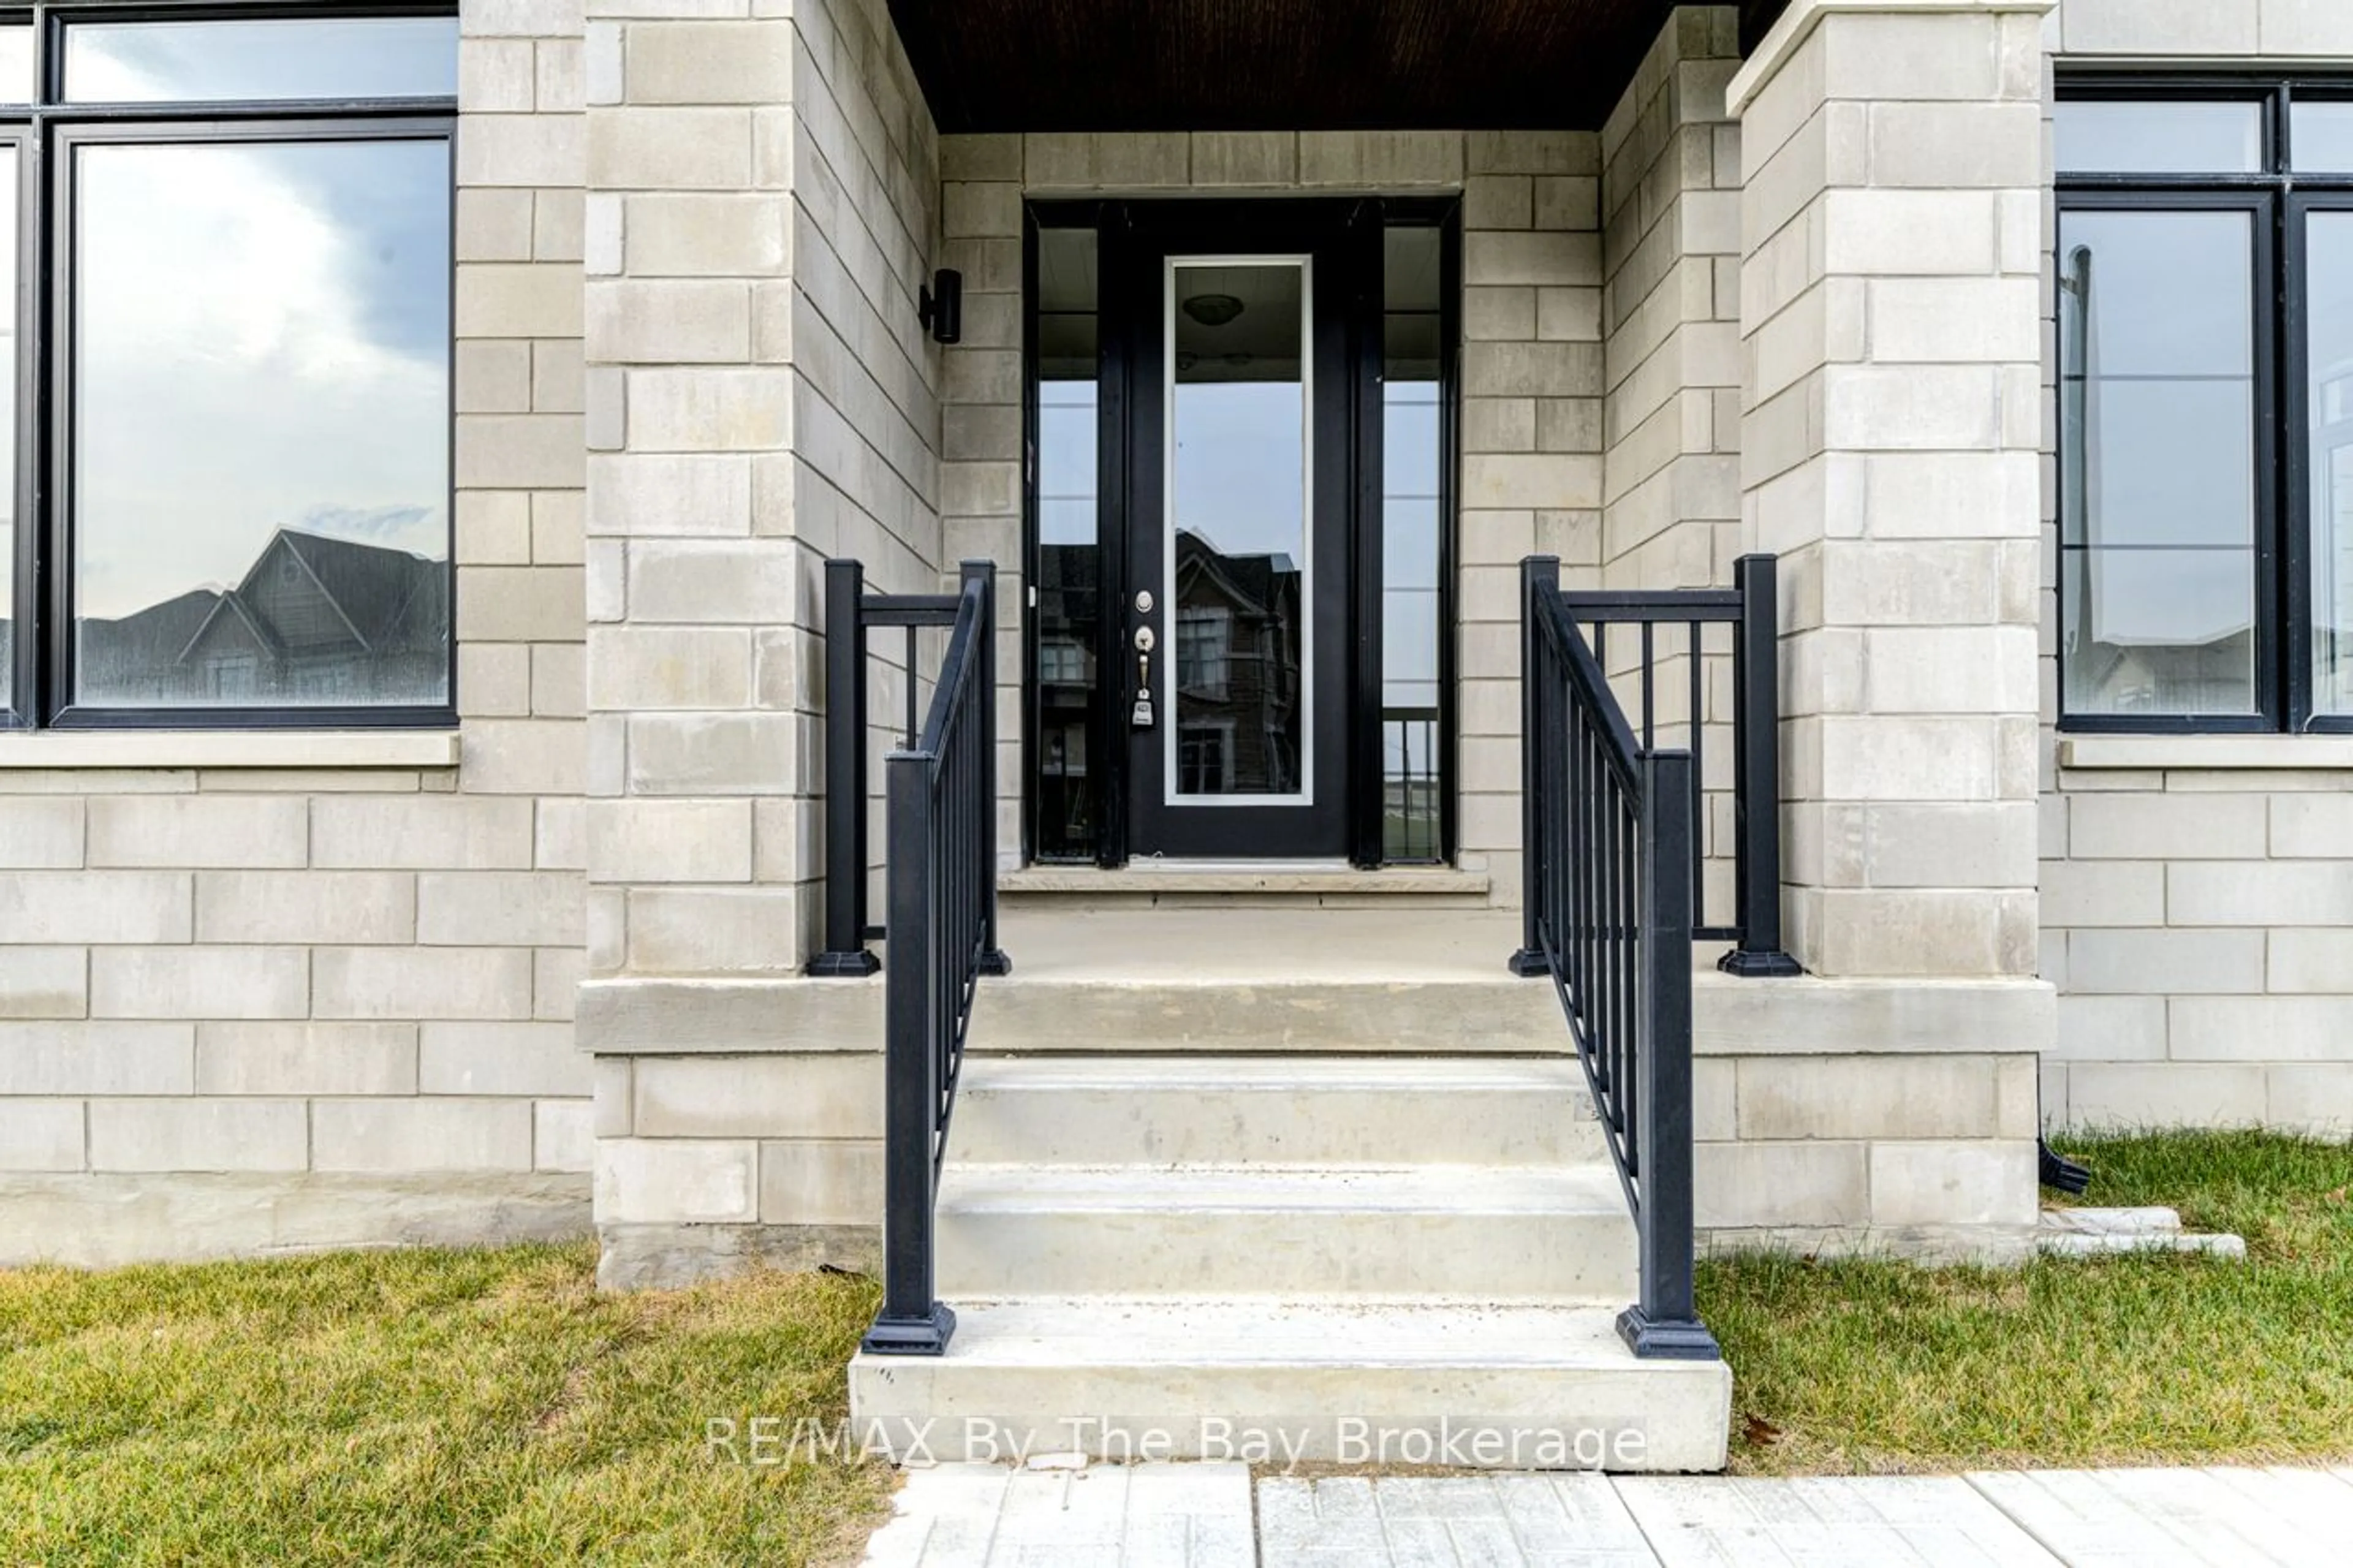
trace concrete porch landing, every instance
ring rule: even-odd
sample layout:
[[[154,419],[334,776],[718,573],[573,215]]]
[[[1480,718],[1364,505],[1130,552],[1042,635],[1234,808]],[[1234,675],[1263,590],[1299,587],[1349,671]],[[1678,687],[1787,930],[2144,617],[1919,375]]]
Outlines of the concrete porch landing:
[[[1014,973],[985,984],[970,1042],[980,1052],[1173,1050],[1566,1054],[1570,1039],[1551,986],[1507,972],[1522,933],[1517,911],[1423,907],[1339,910],[1310,907],[1084,909],[1039,904],[1005,910],[1000,931]],[[1938,1055],[2026,1049],[2052,1036],[2056,994],[2043,981],[1842,978],[1733,979],[1714,968],[1720,946],[1698,943],[1693,955],[1695,1056]]]

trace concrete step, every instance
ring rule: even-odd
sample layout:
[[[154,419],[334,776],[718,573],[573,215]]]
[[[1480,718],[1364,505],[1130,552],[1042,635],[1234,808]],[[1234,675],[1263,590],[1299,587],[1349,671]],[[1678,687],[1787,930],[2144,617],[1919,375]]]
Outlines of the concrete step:
[[[1582,1070],[1572,1059],[1489,1058],[1473,1059],[1151,1057],[966,1058],[951,1132],[950,1163],[1069,1164],[1391,1165],[1437,1163],[1519,1166],[1597,1162],[1607,1153]]]
[[[1431,1165],[1402,1169],[1171,1167],[965,1163],[946,1167],[937,1198],[937,1291],[948,1302],[1034,1295],[1132,1294],[1294,1295],[1621,1305],[1633,1298],[1638,1242],[1616,1174],[1604,1163],[1551,1167]]]
[[[1599,1468],[1626,1473],[1718,1470],[1725,1463],[1731,1377],[1724,1363],[1638,1362],[1615,1335],[1613,1308],[1358,1306],[1334,1302],[1196,1300],[1148,1303],[1099,1298],[963,1303],[946,1355],[937,1358],[856,1357],[849,1370],[853,1417],[860,1436],[880,1436],[900,1459],[1008,1459],[1033,1453],[1081,1451],[1099,1458],[1240,1458],[1270,1463],[1320,1462],[1370,1468],[1430,1464],[1496,1468]]]

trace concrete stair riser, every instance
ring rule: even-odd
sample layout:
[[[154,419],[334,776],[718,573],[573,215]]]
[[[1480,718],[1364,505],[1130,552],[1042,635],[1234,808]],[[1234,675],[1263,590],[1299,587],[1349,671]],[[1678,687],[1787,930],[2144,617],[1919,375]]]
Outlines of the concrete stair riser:
[[[1357,1297],[1625,1304],[1636,1279],[1637,1239],[1612,1173],[1605,1169],[1532,1172],[1434,1166],[1409,1173],[1246,1173],[951,1165],[942,1184],[937,1213],[938,1288],[944,1299],[1103,1293]]]
[[[1179,1058],[1113,1059],[968,1058],[951,1136],[950,1162],[1109,1164],[1396,1165],[1407,1163],[1536,1165],[1598,1163],[1607,1153],[1580,1068],[1566,1059],[1341,1061]]]
[[[1606,1309],[1457,1310],[1174,1303],[1156,1306],[1059,1300],[969,1305],[945,1359],[860,1357],[852,1369],[853,1417],[861,1435],[879,1435],[902,1458],[1008,1459],[1022,1452],[1082,1451],[1096,1458],[1230,1458],[1255,1436],[1277,1465],[1293,1460],[1377,1467],[1435,1463],[1500,1468],[1546,1468],[1676,1472],[1719,1468],[1725,1463],[1730,1373],[1722,1363],[1636,1363],[1618,1342]]]
[[[1108,1053],[1169,1051],[1439,1055],[1563,1053],[1569,1038],[1550,986],[1505,976],[1499,956],[1493,980],[1375,983],[1268,980],[1261,982],[1087,981],[1015,976],[990,984],[984,1006],[976,1007],[969,1044],[978,1051]]]

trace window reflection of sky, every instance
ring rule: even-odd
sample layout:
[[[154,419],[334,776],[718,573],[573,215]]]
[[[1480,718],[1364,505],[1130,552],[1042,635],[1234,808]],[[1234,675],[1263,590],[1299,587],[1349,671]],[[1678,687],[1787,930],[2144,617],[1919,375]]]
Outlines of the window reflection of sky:
[[[66,28],[65,97],[80,103],[296,100],[455,96],[457,69],[457,26],[448,17],[376,17],[78,24]]]
[[[77,151],[77,587],[83,614],[117,616],[202,584],[233,584],[278,528],[295,526],[436,556],[447,554],[448,151],[441,141],[188,146],[86,146]]]
[[[1295,381],[1181,383],[1175,387],[1175,522],[1226,555],[1283,554],[1298,568],[1304,561],[1303,389]]]

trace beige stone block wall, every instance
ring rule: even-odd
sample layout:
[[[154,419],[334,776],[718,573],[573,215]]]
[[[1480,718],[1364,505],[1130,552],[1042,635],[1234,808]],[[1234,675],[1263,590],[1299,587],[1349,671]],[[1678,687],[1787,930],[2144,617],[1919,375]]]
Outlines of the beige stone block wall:
[[[943,476],[944,556],[993,558],[1005,569],[1000,657],[1000,853],[1012,863],[1019,843],[1021,447],[1021,204],[1026,196],[1462,193],[1464,203],[1460,556],[1461,866],[1488,873],[1496,902],[1516,904],[1519,886],[1518,561],[1537,550],[1557,554],[1589,581],[1599,573],[1603,492],[1600,137],[1585,132],[1265,132],[945,137],[941,144],[947,262],[965,275],[965,342],[946,353]]]
[[[2031,976],[2035,971],[2036,454],[2045,445],[2035,320],[2042,253],[2039,42],[2043,0],[1959,9],[1903,4],[1852,8],[1799,0],[1743,69],[1730,90],[1743,121],[1742,277],[1745,527],[1755,546],[1781,559],[1785,861],[1790,950],[1815,973],[1860,976]]]
[[[518,7],[469,0],[461,6],[455,256],[455,542],[459,732],[456,766],[304,764],[284,737],[205,737],[213,765],[93,769],[50,763],[59,736],[0,737],[0,1265],[45,1258],[86,1264],[399,1241],[470,1241],[577,1231],[587,1223],[589,1067],[571,1047],[583,951],[582,16],[577,1]]]
[[[1731,586],[1740,549],[1739,124],[1725,109],[1725,88],[1738,65],[1739,16],[1733,6],[1683,6],[1665,26],[1603,130],[1603,183],[1606,477],[1600,580],[1612,588]],[[1709,858],[1700,923],[1727,923],[1735,907],[1731,628],[1702,634],[1703,854]],[[1661,745],[1691,745],[1691,645],[1682,630],[1658,633],[1651,706]],[[1623,633],[1603,651],[1630,714],[1640,715],[1638,638]]]
[[[596,1054],[596,1205],[608,1283],[638,1285],[748,1260],[862,1262],[871,1256],[880,1209],[876,1117],[807,1121],[822,1109],[827,1058],[702,1053],[728,1044],[711,1012],[682,1005],[681,981],[759,1010],[783,1010],[822,925],[824,561],[855,557],[877,592],[935,592],[943,576],[941,431],[942,355],[917,320],[917,292],[941,258],[939,147],[928,110],[881,0],[801,0],[785,15],[603,0],[587,29],[590,844],[584,1047]],[[872,784],[905,688],[898,638],[874,639]],[[657,1026],[635,1036],[627,1022],[650,1011]],[[879,1080],[879,1058],[845,1057]],[[854,1209],[864,1226],[841,1232],[837,1217]]]
[[[2078,751],[2057,733],[2056,445],[2048,447],[2043,491],[2046,546],[2042,574],[2042,973],[2060,988],[2058,1041],[2043,1066],[2043,1117],[2056,1126],[2261,1125],[2339,1136],[2353,1132],[2353,749],[2336,737],[2279,737],[2255,745],[2206,738],[2137,741],[2133,756],[2102,758],[2098,741],[2080,748],[2090,766],[2065,766]],[[2055,69],[2126,58],[2236,69],[2263,62],[2341,61],[2353,55],[2353,6],[2298,0],[2214,0],[2193,6],[2147,5],[2145,0],[2063,0],[2045,28],[2044,47]],[[2055,384],[2055,292],[2045,287],[2045,384]]]

